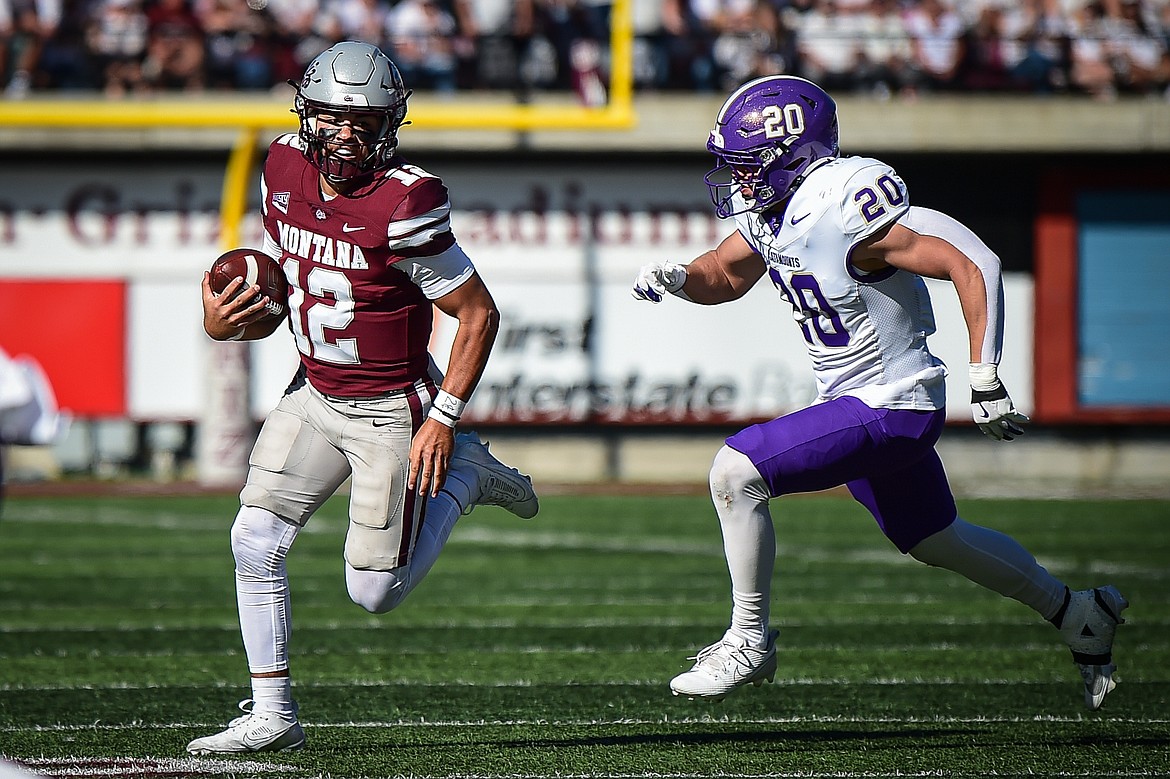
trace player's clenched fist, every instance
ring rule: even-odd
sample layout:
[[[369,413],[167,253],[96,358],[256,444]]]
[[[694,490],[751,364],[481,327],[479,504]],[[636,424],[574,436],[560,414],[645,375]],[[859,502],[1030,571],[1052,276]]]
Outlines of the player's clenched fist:
[[[684,266],[674,263],[653,263],[642,266],[637,276],[631,294],[635,299],[646,300],[656,303],[660,302],[666,293],[676,293],[681,290],[687,279],[687,271]]]

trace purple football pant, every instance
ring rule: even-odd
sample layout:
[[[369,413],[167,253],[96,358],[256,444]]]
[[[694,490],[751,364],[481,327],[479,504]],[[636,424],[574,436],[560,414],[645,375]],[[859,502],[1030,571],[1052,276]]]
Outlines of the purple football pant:
[[[942,463],[934,448],[944,424],[945,411],[873,409],[852,396],[844,396],[747,428],[725,440],[728,446],[746,455],[761,473],[773,496],[822,490],[846,484],[855,499],[869,510],[886,536],[905,554],[927,537],[949,526],[958,514]]]

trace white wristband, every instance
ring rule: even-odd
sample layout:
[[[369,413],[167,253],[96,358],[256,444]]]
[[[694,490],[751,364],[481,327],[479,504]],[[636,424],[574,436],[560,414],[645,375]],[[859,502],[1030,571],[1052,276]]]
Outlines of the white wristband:
[[[993,390],[1001,384],[997,374],[997,365],[993,363],[969,363],[969,378],[971,388],[978,391],[986,391]]]
[[[466,406],[466,402],[443,390],[439,390],[427,414],[428,418],[437,421],[453,429],[459,420]]]
[[[225,341],[237,341],[241,340],[244,336],[247,328],[243,327],[238,330],[235,334],[221,340]]]

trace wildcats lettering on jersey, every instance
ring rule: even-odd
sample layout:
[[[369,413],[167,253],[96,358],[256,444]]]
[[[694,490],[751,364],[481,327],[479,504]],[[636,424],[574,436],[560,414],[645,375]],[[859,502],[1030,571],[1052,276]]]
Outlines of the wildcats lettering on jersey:
[[[288,224],[277,220],[281,248],[288,253],[324,265],[346,269],[365,270],[369,267],[365,256],[360,246]]]

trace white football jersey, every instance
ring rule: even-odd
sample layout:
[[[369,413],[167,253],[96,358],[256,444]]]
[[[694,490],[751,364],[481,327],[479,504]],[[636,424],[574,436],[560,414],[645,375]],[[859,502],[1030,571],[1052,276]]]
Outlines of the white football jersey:
[[[748,212],[736,216],[736,226],[767,264],[770,280],[793,309],[813,365],[820,401],[851,394],[873,408],[933,410],[945,407],[945,365],[928,351],[927,338],[936,328],[926,285],[919,275],[892,268],[873,274],[863,274],[848,262],[853,246],[882,228],[906,216],[911,209],[905,184],[891,167],[873,158],[845,157],[826,161],[814,167],[793,195],[782,216]]]

